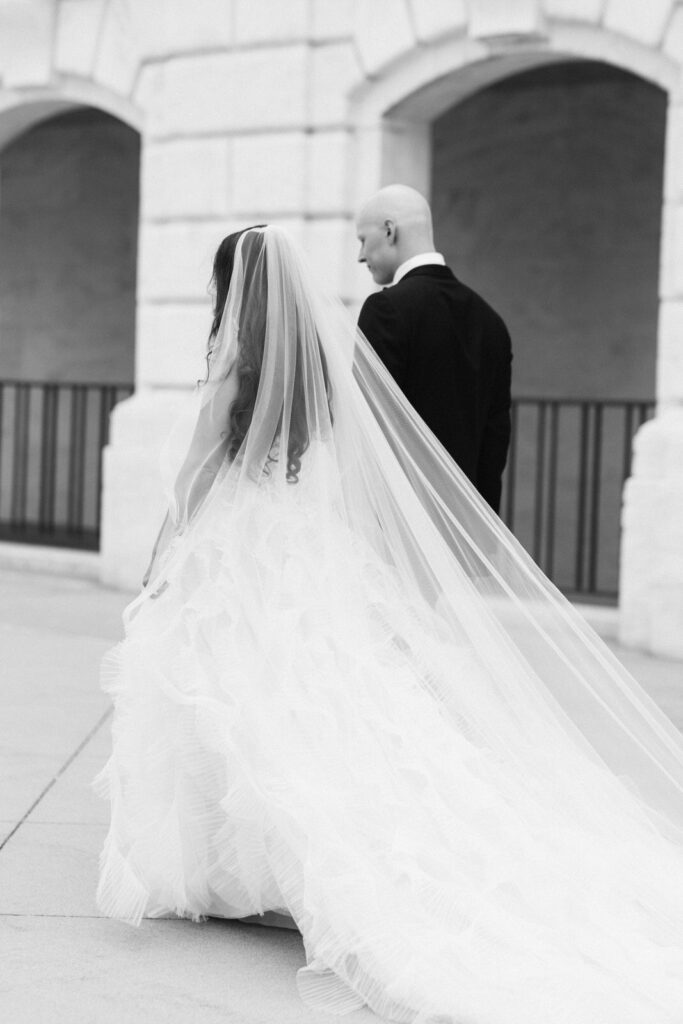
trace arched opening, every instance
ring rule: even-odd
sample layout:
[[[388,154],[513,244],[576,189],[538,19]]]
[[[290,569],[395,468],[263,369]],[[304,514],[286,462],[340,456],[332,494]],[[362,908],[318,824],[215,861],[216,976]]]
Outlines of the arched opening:
[[[101,450],[107,439],[109,413],[115,402],[131,392],[134,375],[134,353],[140,145],[138,132],[100,109],[80,107],[42,121],[11,140],[0,153],[0,538],[93,548],[98,546]]]
[[[558,585],[568,593],[615,598],[618,587],[619,519],[623,481],[629,473],[631,437],[654,406],[660,235],[666,106],[666,92],[634,75],[598,61],[571,61],[528,70],[485,87],[444,112],[434,121],[431,187],[437,242],[457,274],[497,307],[510,327],[514,346],[515,441],[507,476],[503,510],[514,531]]]

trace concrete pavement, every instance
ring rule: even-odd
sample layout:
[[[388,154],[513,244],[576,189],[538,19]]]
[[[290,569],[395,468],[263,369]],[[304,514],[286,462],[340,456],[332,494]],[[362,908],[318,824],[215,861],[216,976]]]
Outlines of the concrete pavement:
[[[305,962],[299,933],[232,922],[144,921],[139,930],[101,917],[94,903],[98,855],[106,831],[107,806],[93,795],[88,784],[106,758],[109,747],[109,704],[97,685],[101,654],[120,636],[120,613],[129,596],[100,588],[94,581],[3,569],[0,578],[0,1013],[8,1024],[204,1024],[322,1024],[334,1019],[305,1009],[295,987],[295,970]],[[679,726],[683,728],[683,665],[614,649]],[[367,1010],[345,1017],[349,1024],[371,1024],[378,1019]],[[595,611],[596,625],[608,635],[613,625],[609,613]]]
[[[89,580],[0,570],[0,1018],[8,1024],[244,1024],[322,1024],[333,1018],[309,1011],[298,998],[295,971],[306,962],[299,932],[231,922],[144,921],[139,930],[101,917],[94,903],[98,855],[106,832],[107,806],[90,792],[89,782],[105,761],[109,748],[109,700],[99,691],[98,668],[102,654],[120,635],[120,612],[130,596],[101,588]],[[370,1024],[378,1019],[367,1010],[347,1017],[349,1024]]]

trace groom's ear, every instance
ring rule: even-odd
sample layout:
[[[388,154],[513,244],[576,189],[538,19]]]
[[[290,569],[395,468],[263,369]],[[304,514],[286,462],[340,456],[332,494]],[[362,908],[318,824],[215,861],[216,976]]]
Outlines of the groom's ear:
[[[395,245],[397,238],[397,227],[395,222],[390,219],[386,219],[384,222],[385,236],[390,245]]]

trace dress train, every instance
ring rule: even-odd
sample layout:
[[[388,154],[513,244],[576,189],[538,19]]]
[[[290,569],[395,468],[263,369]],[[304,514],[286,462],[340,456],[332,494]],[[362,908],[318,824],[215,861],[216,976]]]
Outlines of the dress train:
[[[112,804],[111,826],[102,856],[98,899],[104,913],[138,923],[143,915],[247,917],[270,910],[290,915],[302,933],[308,962],[296,980],[307,1004],[337,1014],[368,1004],[380,1017],[409,1024],[676,1024],[683,1020],[683,874],[680,852],[654,829],[631,790],[560,728],[549,727],[546,707],[515,707],[473,644],[459,641],[428,602],[406,602],[397,574],[340,519],[332,530],[319,531],[320,509],[300,485],[275,502],[264,487],[260,500],[239,512],[220,494],[194,530],[191,544],[178,537],[163,580],[128,606],[126,639],[107,656],[103,679],[116,704],[112,755],[97,784]]]

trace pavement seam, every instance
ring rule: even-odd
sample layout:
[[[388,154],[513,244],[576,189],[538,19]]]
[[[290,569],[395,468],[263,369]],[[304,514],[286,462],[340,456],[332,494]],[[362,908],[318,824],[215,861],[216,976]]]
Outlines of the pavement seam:
[[[66,914],[44,913],[8,912],[0,912],[0,919],[9,918],[44,919],[42,918],[72,920],[109,920],[102,915],[94,914]]]
[[[27,625],[5,620],[0,624],[0,628],[9,633],[25,635],[44,635],[46,631],[60,637],[81,639],[88,642],[92,641],[112,645],[116,643],[121,637],[121,631],[116,635],[84,632],[77,628],[71,629],[61,623],[57,626],[49,623],[45,624]]]
[[[114,708],[108,708],[101,716],[93,727],[77,747],[62,765],[14,827],[0,843],[0,853],[9,841],[26,821],[41,801],[64,773],[111,715]]]

